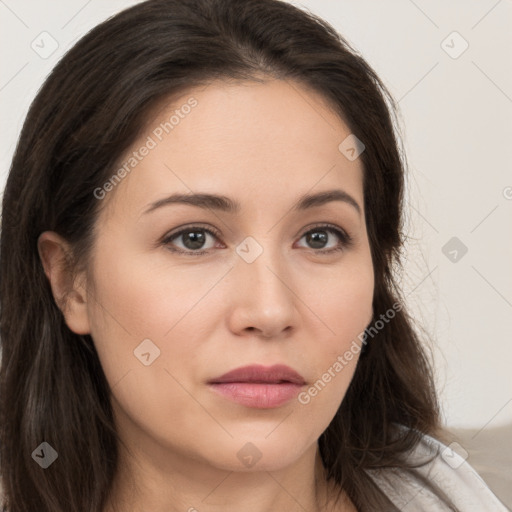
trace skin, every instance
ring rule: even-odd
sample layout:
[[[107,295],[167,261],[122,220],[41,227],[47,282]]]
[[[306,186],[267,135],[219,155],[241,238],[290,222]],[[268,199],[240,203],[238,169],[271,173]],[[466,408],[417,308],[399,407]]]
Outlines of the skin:
[[[288,511],[356,510],[347,498],[333,505],[331,488],[327,486],[316,442],[338,410],[354,372],[358,354],[305,406],[296,399],[274,409],[255,409],[240,405],[210,391],[206,381],[243,365],[284,363],[301,373],[310,388],[333,365],[371,321],[374,276],[363,206],[363,168],[360,159],[348,160],[337,147],[351,132],[318,94],[294,82],[268,80],[264,82],[215,83],[192,90],[160,108],[129,153],[142,146],[154,129],[192,96],[199,102],[102,201],[107,201],[96,223],[97,235],[88,272],[73,282],[60,262],[68,244],[55,232],[42,233],[37,246],[57,303],[68,291],[69,295],[63,311],[67,325],[73,332],[92,335],[110,388],[117,428],[126,447],[121,446],[121,465],[111,497],[120,511]],[[242,210],[235,214],[181,204],[169,205],[143,215],[149,204],[177,192],[200,192],[222,194],[240,202]],[[221,232],[218,238],[203,232],[207,254],[192,257],[171,252],[170,247],[194,252],[183,236],[162,244],[164,235],[198,224]],[[339,188],[355,198],[362,213],[346,202],[334,201],[297,213],[291,208],[301,195]],[[324,245],[313,245],[305,234],[317,223],[330,223],[350,233],[354,243],[346,248],[335,233],[314,229],[329,236]],[[160,349],[160,356],[146,367],[133,352],[147,337]],[[250,235],[264,251],[250,264],[235,250]],[[250,441],[262,456],[251,468],[244,465],[236,454]],[[342,245],[343,250],[321,255],[323,250]]]

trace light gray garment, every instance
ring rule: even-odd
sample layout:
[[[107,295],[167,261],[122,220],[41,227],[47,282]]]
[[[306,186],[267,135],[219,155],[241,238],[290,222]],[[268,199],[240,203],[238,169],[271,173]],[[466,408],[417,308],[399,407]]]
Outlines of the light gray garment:
[[[379,487],[396,506],[402,512],[511,512],[508,508],[497,498],[478,474],[467,462],[463,457],[439,441],[427,435],[423,435],[422,440],[411,454],[411,459],[420,462],[435,454],[434,460],[424,466],[408,470],[396,469],[369,470],[368,473]]]

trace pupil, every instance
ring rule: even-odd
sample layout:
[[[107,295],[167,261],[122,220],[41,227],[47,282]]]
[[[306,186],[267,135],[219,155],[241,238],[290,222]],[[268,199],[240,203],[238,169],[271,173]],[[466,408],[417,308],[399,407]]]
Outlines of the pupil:
[[[318,231],[308,235],[308,243],[312,244],[314,248],[322,248],[325,243],[327,243],[327,236],[326,232],[322,231]]]
[[[205,236],[203,232],[199,231],[191,231],[186,234],[184,241],[186,247],[190,249],[199,249],[205,242]],[[186,242],[191,242],[189,243]]]

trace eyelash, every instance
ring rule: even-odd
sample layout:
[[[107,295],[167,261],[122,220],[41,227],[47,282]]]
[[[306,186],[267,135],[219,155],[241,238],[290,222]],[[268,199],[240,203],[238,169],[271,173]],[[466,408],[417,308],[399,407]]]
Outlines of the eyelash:
[[[353,238],[345,231],[331,224],[320,224],[313,227],[307,231],[300,237],[301,239],[305,236],[316,231],[327,231],[336,235],[341,241],[337,247],[329,249],[311,249],[316,253],[324,255],[330,254],[336,252],[345,250],[349,248],[353,245]],[[212,249],[196,251],[190,250],[186,251],[170,247],[170,242],[185,233],[193,231],[203,231],[218,239],[220,237],[220,233],[215,230],[201,226],[189,226],[167,236],[162,240],[162,244],[168,246],[168,249],[172,252],[189,256],[197,256],[207,254]]]

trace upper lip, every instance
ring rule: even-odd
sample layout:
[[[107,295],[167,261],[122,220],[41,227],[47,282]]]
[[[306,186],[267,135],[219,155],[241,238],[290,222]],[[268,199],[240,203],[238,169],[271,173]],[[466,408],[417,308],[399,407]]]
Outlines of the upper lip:
[[[298,372],[287,366],[281,364],[277,364],[272,366],[254,365],[241,367],[228,372],[221,376],[210,380],[209,383],[251,382],[256,383],[275,383],[288,382],[302,385],[306,383],[304,379]]]

